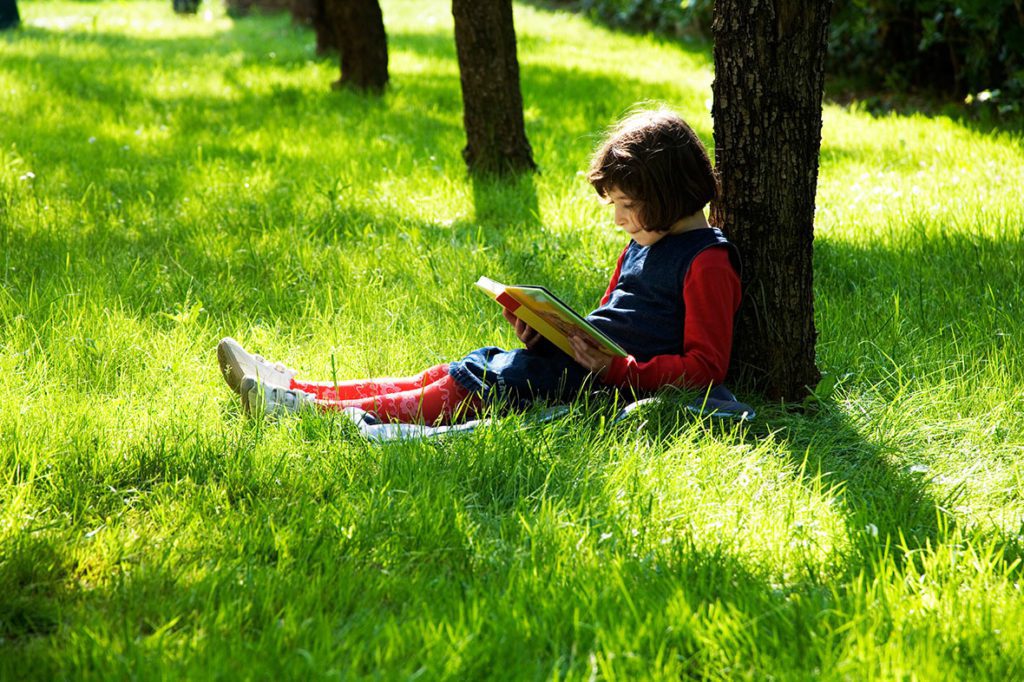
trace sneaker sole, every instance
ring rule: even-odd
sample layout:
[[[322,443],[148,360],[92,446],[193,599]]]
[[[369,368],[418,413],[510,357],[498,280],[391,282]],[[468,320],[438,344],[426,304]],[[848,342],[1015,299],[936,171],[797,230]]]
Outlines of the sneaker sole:
[[[235,353],[235,349],[231,347],[231,339],[222,339],[217,348],[218,360],[222,375],[229,387],[237,393],[242,394],[241,385],[244,376],[239,359]],[[246,399],[243,394],[243,401]]]

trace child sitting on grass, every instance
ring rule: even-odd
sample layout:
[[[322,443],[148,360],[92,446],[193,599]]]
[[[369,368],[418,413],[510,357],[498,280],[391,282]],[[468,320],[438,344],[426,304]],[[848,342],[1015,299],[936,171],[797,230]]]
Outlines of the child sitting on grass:
[[[536,400],[568,400],[596,384],[646,393],[669,385],[703,391],[722,382],[729,366],[734,318],[741,296],[738,253],[717,228],[709,227],[703,209],[716,197],[718,184],[706,150],[690,126],[673,112],[663,109],[639,111],[617,124],[593,157],[587,177],[601,198],[614,206],[614,222],[630,237],[599,306],[586,319],[627,351],[628,357],[610,356],[583,336],[571,337],[572,358],[509,312],[504,313],[525,347],[519,349],[481,348],[456,361],[431,367],[412,377],[332,382],[309,382],[296,379],[296,371],[248,353],[235,340],[226,337],[218,346],[219,363],[229,387],[239,392],[246,412],[275,414],[306,409],[335,410],[359,408],[385,421],[444,425],[476,414],[495,399],[520,408]]]

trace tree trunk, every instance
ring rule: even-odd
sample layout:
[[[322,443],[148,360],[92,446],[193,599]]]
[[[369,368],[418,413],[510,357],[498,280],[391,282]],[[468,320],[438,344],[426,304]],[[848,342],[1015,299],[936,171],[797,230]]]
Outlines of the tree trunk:
[[[20,25],[20,15],[17,6],[16,0],[0,0],[0,30],[12,29]]]
[[[328,18],[325,0],[292,0],[291,5],[292,16],[295,23],[311,26],[315,32],[316,40],[316,54],[322,56],[339,49],[337,38],[334,33],[334,28]]]
[[[309,20],[314,29],[316,37],[316,53],[323,56],[333,50],[340,51],[338,38],[328,18],[325,0],[311,0],[312,9]],[[387,60],[387,48],[385,35],[384,52],[384,59]],[[386,62],[385,64],[385,82],[387,79]]]
[[[464,124],[468,140],[462,154],[470,171],[497,174],[514,173],[535,169],[531,148],[525,132],[511,0],[452,0],[452,10],[455,22],[455,35],[464,107]]]
[[[333,86],[337,88],[348,86],[362,91],[382,92],[388,81],[388,56],[387,43],[382,14],[378,0],[325,0],[326,13],[338,43],[341,56],[341,77]]]
[[[711,219],[740,249],[744,263],[745,297],[737,319],[731,376],[770,398],[791,401],[803,399],[821,378],[815,363],[816,333],[813,314],[812,239],[822,120],[821,115],[825,53],[832,0],[715,0],[713,27],[715,73],[713,110],[716,166],[722,182],[722,197],[712,206]]]

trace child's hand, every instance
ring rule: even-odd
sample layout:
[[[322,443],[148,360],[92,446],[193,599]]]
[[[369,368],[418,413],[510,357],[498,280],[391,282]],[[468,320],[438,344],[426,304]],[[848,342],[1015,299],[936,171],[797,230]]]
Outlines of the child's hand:
[[[531,349],[538,344],[542,337],[538,332],[530,327],[523,321],[506,309],[503,308],[502,312],[505,318],[514,328],[517,336],[527,349]]]
[[[599,376],[603,376],[608,370],[615,358],[597,347],[585,337],[577,335],[571,335],[568,340],[574,351],[574,359],[582,366]]]

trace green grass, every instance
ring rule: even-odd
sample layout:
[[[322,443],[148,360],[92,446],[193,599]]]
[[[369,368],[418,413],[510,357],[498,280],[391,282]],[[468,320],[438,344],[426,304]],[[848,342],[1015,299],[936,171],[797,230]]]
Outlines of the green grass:
[[[386,678],[1014,679],[1024,664],[1024,496],[1024,322],[1024,154],[1020,129],[999,132],[940,117],[888,116],[829,106],[825,109],[815,255],[820,367],[840,383],[803,415],[760,403],[758,423],[738,429],[690,420],[670,404],[613,425],[614,404],[580,404],[559,424],[525,430],[520,417],[446,442],[370,445],[331,416],[251,423],[218,376],[213,347],[224,334],[315,377],[402,374],[514,336],[489,302],[472,288],[477,276],[548,283],[584,309],[600,296],[623,239],[579,173],[603,128],[639,100],[669,101],[711,145],[709,49],[611,33],[571,15],[516,6],[527,130],[542,172],[507,186],[468,179],[463,165],[460,94],[447,4],[397,0],[383,4],[390,38],[392,87],[381,101],[329,90],[337,62],[314,57],[313,36],[283,18],[174,17],[169,2],[23,2],[24,29],[0,36],[0,660],[0,678]]]

